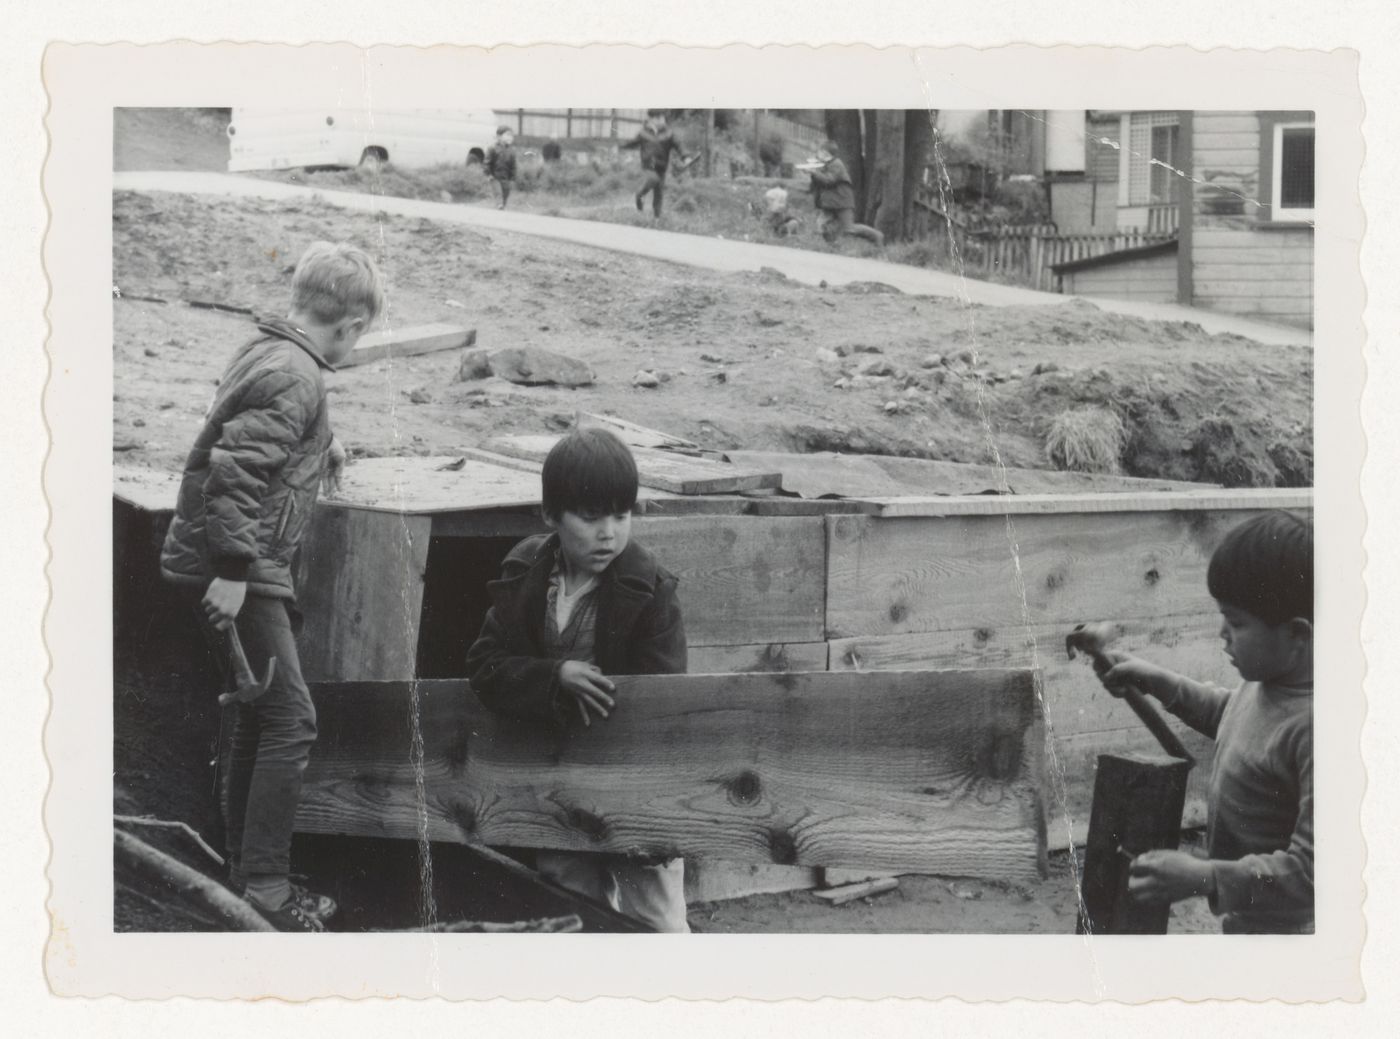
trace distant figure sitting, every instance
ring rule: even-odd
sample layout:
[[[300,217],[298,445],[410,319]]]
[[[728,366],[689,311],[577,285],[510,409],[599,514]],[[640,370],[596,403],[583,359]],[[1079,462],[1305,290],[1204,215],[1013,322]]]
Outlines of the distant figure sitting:
[[[764,195],[766,210],[765,220],[772,232],[781,237],[786,237],[797,233],[800,227],[800,220],[789,212],[788,207],[789,196],[787,190],[780,186],[773,186]]]
[[[865,239],[883,250],[885,237],[877,229],[855,222],[854,215],[855,200],[853,186],[845,164],[838,156],[838,147],[833,141],[825,141],[814,157],[820,166],[810,170],[811,188],[816,208],[823,213],[822,232],[828,242],[833,242],[841,235],[851,235]]]
[[[498,184],[500,191],[500,199],[497,209],[506,208],[512,185],[516,175],[517,161],[513,147],[514,133],[508,126],[503,125],[497,128],[497,143],[489,151],[485,161],[486,172]]]
[[[641,166],[645,174],[644,182],[635,195],[635,202],[638,212],[643,211],[643,200],[649,192],[652,196],[653,217],[659,218],[662,212],[665,180],[672,152],[678,153],[682,161],[686,161],[683,148],[667,126],[665,111],[658,109],[648,109],[646,124],[634,139],[622,145],[622,149],[637,149],[640,153]]]

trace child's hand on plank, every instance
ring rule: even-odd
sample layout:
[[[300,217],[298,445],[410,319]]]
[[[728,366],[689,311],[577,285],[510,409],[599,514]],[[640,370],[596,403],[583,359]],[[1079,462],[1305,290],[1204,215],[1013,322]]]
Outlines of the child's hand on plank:
[[[585,726],[591,725],[590,712],[605,720],[616,702],[609,694],[615,690],[614,683],[609,679],[594,665],[579,661],[570,661],[563,662],[559,671],[559,684],[561,689],[575,701]]]
[[[1211,895],[1214,890],[1214,874],[1210,862],[1180,851],[1154,850],[1138,855],[1129,867],[1128,893],[1136,902],[1151,903],[1173,903],[1189,897]]]
[[[234,581],[216,577],[211,582],[202,600],[203,609],[210,624],[217,630],[225,630],[232,624],[240,611],[246,595],[246,582]]]
[[[327,497],[334,497],[340,492],[342,478],[347,459],[347,452],[337,437],[333,436],[328,451],[328,455],[323,484],[323,488]]]

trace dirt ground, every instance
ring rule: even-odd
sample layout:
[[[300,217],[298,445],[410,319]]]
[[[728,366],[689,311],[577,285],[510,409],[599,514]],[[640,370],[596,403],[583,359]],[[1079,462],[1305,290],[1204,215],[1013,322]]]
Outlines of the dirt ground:
[[[321,238],[355,241],[376,255],[389,284],[388,328],[446,321],[474,328],[483,347],[537,345],[581,358],[595,369],[596,385],[576,390],[455,379],[459,356],[450,353],[355,368],[329,377],[334,425],[353,456],[452,453],[498,433],[535,433],[566,428],[577,409],[608,412],[715,447],[890,454],[1046,468],[1043,444],[1051,419],[1084,404],[1114,409],[1128,430],[1122,466],[1129,475],[1256,485],[1311,483],[1311,351],[1206,334],[1190,324],[1150,322],[1108,314],[1089,304],[989,308],[911,296],[869,285],[836,290],[801,286],[776,273],[729,276],[517,235],[334,209],[315,201],[282,203],[121,192],[113,199],[114,447],[117,462],[177,472],[227,357],[251,332],[248,316],[189,306],[191,300],[284,313],[293,262],[308,243]],[[910,876],[892,893],[834,908],[803,892],[696,905],[691,922],[701,931],[888,931],[1008,933],[1073,931],[1075,913],[1071,860],[1061,853],[1046,881],[1025,887]],[[169,726],[191,720],[188,692],[165,663],[151,671],[139,653],[128,661],[116,689],[118,807],[213,826],[209,764],[214,732],[201,714],[196,745],[180,747]],[[118,168],[223,168],[212,116],[124,117],[118,112]],[[1214,931],[1211,916],[1199,902],[1176,907],[1173,931]],[[156,926],[149,910],[128,907],[118,926]],[[639,369],[653,369],[665,379],[655,390],[632,387]]]

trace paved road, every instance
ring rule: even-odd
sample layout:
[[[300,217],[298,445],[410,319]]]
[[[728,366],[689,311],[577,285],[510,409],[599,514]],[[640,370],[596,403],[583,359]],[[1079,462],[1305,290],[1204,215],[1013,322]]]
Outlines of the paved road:
[[[114,189],[220,195],[282,200],[319,196],[328,203],[349,209],[378,211],[543,237],[720,271],[755,272],[762,267],[776,268],[788,277],[809,285],[882,282],[909,294],[955,298],[983,305],[1061,305],[1074,297],[967,279],[952,274],[877,260],[757,243],[735,241],[632,226],[500,210],[488,207],[426,201],[308,187],[211,172],[157,171],[114,173]],[[1156,320],[1191,321],[1212,333],[1231,332],[1263,342],[1284,345],[1311,345],[1310,332],[1178,305],[1092,299],[1102,310]]]

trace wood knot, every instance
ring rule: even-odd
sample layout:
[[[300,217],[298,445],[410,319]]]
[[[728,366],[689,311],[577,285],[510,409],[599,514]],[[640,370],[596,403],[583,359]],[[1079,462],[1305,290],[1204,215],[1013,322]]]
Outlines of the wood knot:
[[[898,624],[904,621],[907,616],[909,611],[907,605],[903,603],[896,603],[891,605],[889,612],[889,617],[892,623]]]
[[[977,759],[977,772],[980,776],[1003,782],[1014,778],[1020,769],[1023,752],[1023,742],[1018,734],[998,734],[991,737],[982,747]]]
[[[771,861],[780,865],[794,865],[797,861],[797,852],[796,843],[791,834],[784,830],[769,830],[768,839]]]
[[[568,825],[581,833],[593,842],[600,842],[607,838],[609,828],[605,820],[593,812],[574,806],[566,809],[566,820]]]
[[[729,800],[736,805],[745,806],[750,806],[758,803],[762,795],[762,784],[760,778],[755,772],[745,769],[727,783]]]
[[[994,629],[983,627],[979,627],[974,632],[974,640],[979,646],[984,645],[994,637],[995,633]]]
[[[1161,578],[1160,572],[1155,566],[1144,573],[1144,580],[1147,585],[1151,586],[1156,584]]]

